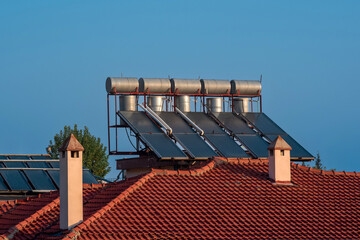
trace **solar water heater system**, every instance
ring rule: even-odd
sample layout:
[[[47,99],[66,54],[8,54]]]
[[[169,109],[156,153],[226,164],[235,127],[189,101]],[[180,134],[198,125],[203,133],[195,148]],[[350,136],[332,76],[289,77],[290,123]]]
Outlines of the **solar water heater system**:
[[[127,77],[115,78],[108,77],[106,81],[108,116],[108,142],[110,155],[121,155],[134,156],[134,160],[137,164],[147,158],[157,162],[165,161],[175,164],[180,162],[186,164],[218,157],[246,159],[268,158],[267,146],[280,134],[293,149],[291,153],[291,159],[297,161],[306,161],[314,159],[312,155],[273,121],[262,111],[261,82],[256,80],[225,80],[203,79],[131,78]],[[130,141],[134,149],[130,151],[121,147],[126,140]],[[126,161],[132,161],[127,157]]]

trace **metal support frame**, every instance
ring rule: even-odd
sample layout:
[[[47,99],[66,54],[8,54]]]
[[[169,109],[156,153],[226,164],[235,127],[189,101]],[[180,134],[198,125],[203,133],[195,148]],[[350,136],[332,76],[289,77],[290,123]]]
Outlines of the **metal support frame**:
[[[151,93],[148,89],[143,93],[139,92],[137,87],[136,92],[108,93],[107,96],[107,114],[108,136],[108,149],[109,155],[144,155],[139,149],[139,143],[137,138],[137,151],[132,152],[126,151],[119,151],[118,146],[118,128],[122,128],[127,127],[118,124],[119,117],[116,113],[118,110],[118,96],[123,95],[136,95],[136,106],[138,109],[138,104],[141,96],[143,96],[143,104],[145,108],[147,105],[147,96],[156,95],[160,95],[165,96],[169,101],[170,106],[168,107],[166,104],[166,111],[170,111],[175,112],[176,108],[175,97],[181,95],[188,95],[195,98],[195,113],[197,110],[197,101],[199,97],[202,101],[202,104],[199,104],[199,111],[206,112],[206,103],[205,101],[206,97],[222,97],[224,102],[227,97],[229,102],[231,111],[234,111],[234,97],[249,97],[251,104],[251,110],[253,113],[253,103],[256,102],[260,108],[260,112],[262,112],[262,99],[261,92],[258,93],[258,95],[241,95],[240,93],[234,94],[204,94],[200,93],[200,89],[197,93],[190,94],[180,93],[177,91],[173,93],[172,92],[166,93]],[[112,117],[110,113],[110,96],[115,96],[114,107],[114,122],[110,121]],[[111,145],[111,128],[115,128],[115,147]]]

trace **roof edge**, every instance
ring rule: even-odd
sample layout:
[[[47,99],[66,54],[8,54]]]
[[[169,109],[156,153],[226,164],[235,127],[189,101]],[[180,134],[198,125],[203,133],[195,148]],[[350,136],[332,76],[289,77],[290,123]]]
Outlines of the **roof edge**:
[[[7,232],[0,236],[4,239],[10,239],[14,238],[15,235],[26,227],[30,224],[37,220],[40,217],[44,215],[42,214],[49,212],[60,204],[60,200],[59,197],[58,197],[51,202],[40,209],[31,215],[27,218],[20,222],[16,225],[10,228]]]
[[[336,175],[351,176],[355,176],[359,177],[360,176],[360,172],[353,171],[355,172],[337,171],[331,170],[329,171],[317,169],[311,167],[303,166],[298,163],[291,163],[292,167],[296,168],[297,169],[309,172],[312,172],[316,174],[327,175]]]

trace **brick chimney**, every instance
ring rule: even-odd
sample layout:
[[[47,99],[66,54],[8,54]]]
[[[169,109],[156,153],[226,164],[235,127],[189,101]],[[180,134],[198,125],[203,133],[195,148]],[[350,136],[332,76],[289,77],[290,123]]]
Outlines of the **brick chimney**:
[[[269,153],[269,175],[270,179],[276,183],[283,184],[291,184],[291,173],[290,154],[290,150],[292,150],[291,146],[287,144],[285,140],[279,135],[268,147]]]
[[[82,161],[84,148],[83,147],[74,136],[72,133],[71,136],[67,138],[63,144],[59,149],[60,161],[60,229],[68,230],[74,227],[83,221],[83,178]]]

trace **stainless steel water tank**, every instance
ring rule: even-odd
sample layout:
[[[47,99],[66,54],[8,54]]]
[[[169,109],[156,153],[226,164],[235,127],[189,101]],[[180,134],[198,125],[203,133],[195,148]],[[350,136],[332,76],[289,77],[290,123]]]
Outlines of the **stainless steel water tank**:
[[[259,95],[261,91],[261,85],[260,81],[246,80],[231,80],[231,93],[233,94],[248,95]]]
[[[181,93],[188,94],[199,93],[199,89],[201,92],[201,84],[200,80],[192,79],[171,79],[171,89],[173,93]]]
[[[117,93],[126,92],[136,92],[136,88],[140,87],[139,86],[139,82],[137,78],[127,77],[118,78],[116,77],[108,77],[106,80],[106,91],[109,93],[115,93],[115,89]]]
[[[175,99],[176,107],[182,112],[190,112],[191,108],[190,103],[190,96],[186,95],[179,95],[175,97]]]
[[[160,112],[163,110],[163,100],[164,100],[162,96],[148,96],[147,99],[147,106],[151,108],[153,111]]]
[[[200,79],[201,83],[202,91],[200,91],[204,94],[225,94],[230,93],[231,87],[230,82],[227,80],[218,80]]]
[[[136,96],[134,95],[120,95],[119,98],[119,110],[122,111],[136,111]]]
[[[119,110],[122,111],[136,111],[136,96],[134,95],[120,95],[119,98]],[[120,125],[126,125],[126,124],[121,118],[120,121]]]
[[[249,98],[234,98],[233,100],[234,108],[233,106],[234,111],[238,113],[245,112],[249,112]]]
[[[223,99],[219,97],[220,98],[207,98],[206,101],[207,110],[211,112],[222,112],[222,109]]]
[[[140,78],[139,81],[139,91],[141,92],[145,92],[149,91],[151,93],[169,93],[171,89],[171,84],[169,79],[165,78]]]

